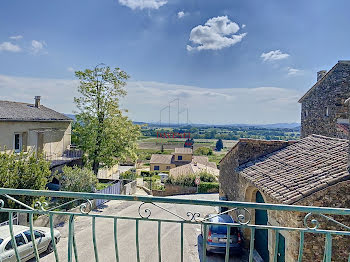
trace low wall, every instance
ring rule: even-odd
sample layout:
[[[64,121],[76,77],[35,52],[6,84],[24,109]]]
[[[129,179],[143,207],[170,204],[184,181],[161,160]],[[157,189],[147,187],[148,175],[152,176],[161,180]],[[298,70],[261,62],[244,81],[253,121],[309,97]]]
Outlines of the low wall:
[[[136,193],[137,185],[137,181],[135,180],[131,182],[127,184],[126,184],[122,187],[121,194],[126,195],[132,195]]]
[[[180,195],[191,194],[195,194],[197,191],[197,187],[189,187],[181,186],[177,185],[165,184],[165,189],[164,191],[156,190],[152,190],[153,196],[165,196]]]

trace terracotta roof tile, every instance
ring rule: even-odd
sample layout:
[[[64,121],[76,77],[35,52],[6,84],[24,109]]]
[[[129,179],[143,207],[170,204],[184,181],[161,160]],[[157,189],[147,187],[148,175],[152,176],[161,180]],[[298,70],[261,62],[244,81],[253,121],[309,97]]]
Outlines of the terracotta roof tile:
[[[282,203],[290,204],[297,201],[302,198],[333,184],[350,178],[347,168],[348,150],[348,140],[327,137],[316,135],[311,135],[291,145],[238,167],[237,170],[243,177],[249,180],[261,190]]]

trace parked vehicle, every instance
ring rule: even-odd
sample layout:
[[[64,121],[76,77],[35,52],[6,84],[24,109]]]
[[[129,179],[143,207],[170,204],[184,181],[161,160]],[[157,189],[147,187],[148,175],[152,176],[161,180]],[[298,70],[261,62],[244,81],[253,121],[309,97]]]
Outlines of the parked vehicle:
[[[206,250],[208,256],[211,253],[226,253],[227,231],[227,225],[208,225],[207,229]],[[242,234],[238,227],[230,227],[230,254],[240,255],[242,252],[243,243]],[[218,214],[211,214],[204,217],[208,222],[219,223],[234,223],[234,221],[230,215],[226,214],[216,215]],[[204,228],[202,225],[202,231],[203,241],[205,241],[204,236]]]
[[[29,227],[17,225],[14,225],[13,228],[16,243],[21,260],[22,261],[27,261],[32,258],[35,257],[34,252],[32,240]],[[0,226],[0,261],[5,262],[17,262],[15,252],[13,248],[10,233],[9,226]],[[45,252],[49,253],[53,251],[53,245],[51,237],[50,228],[44,227],[35,227],[33,231],[39,254]],[[58,243],[60,239],[61,235],[58,230],[54,230],[54,234],[56,243]]]

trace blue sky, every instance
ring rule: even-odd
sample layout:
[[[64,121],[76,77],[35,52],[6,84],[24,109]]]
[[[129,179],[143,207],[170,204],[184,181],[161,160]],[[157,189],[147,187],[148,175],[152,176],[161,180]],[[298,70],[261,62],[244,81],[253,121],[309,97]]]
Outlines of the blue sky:
[[[73,71],[93,67],[101,62],[113,67],[117,66],[128,72],[131,77],[127,86],[128,95],[122,102],[122,106],[128,109],[130,117],[137,121],[159,121],[159,110],[174,98],[180,98],[181,108],[189,108],[191,123],[255,123],[298,122],[300,117],[300,106],[297,102],[298,98],[313,85],[316,79],[316,72],[323,69],[329,70],[337,61],[350,59],[349,41],[350,1],[297,1],[189,0],[126,0],[22,1],[2,1],[0,11],[0,99],[31,102],[35,95],[43,95],[43,104],[65,113],[71,113],[74,109],[73,99],[77,84]],[[172,107],[171,119],[177,121],[175,103]],[[186,121],[183,114],[180,121]],[[164,112],[163,119],[168,118]]]

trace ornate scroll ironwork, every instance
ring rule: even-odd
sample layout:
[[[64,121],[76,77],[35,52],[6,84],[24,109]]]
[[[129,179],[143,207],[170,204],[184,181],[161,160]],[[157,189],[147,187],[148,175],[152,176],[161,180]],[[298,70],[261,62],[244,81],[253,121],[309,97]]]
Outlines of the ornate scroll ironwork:
[[[185,218],[163,207],[152,202],[148,204],[150,204],[159,208],[167,212],[168,213],[173,215],[183,220],[184,221],[197,221],[197,218],[199,218],[201,213],[188,211],[186,214],[187,214],[188,219]],[[140,217],[148,219],[146,218],[149,218],[151,216],[152,212],[149,208],[142,209],[143,205],[147,203],[144,202],[140,204],[138,211]]]
[[[334,219],[333,218],[322,214],[309,213],[305,215],[303,222],[304,222],[304,226],[308,229],[316,230],[319,229],[320,223],[316,218],[311,219],[310,222],[313,226],[308,226],[310,225],[308,221],[308,219],[312,217],[313,216],[319,216],[323,218],[327,221],[330,221],[340,226],[349,230],[350,230],[350,227]]]

